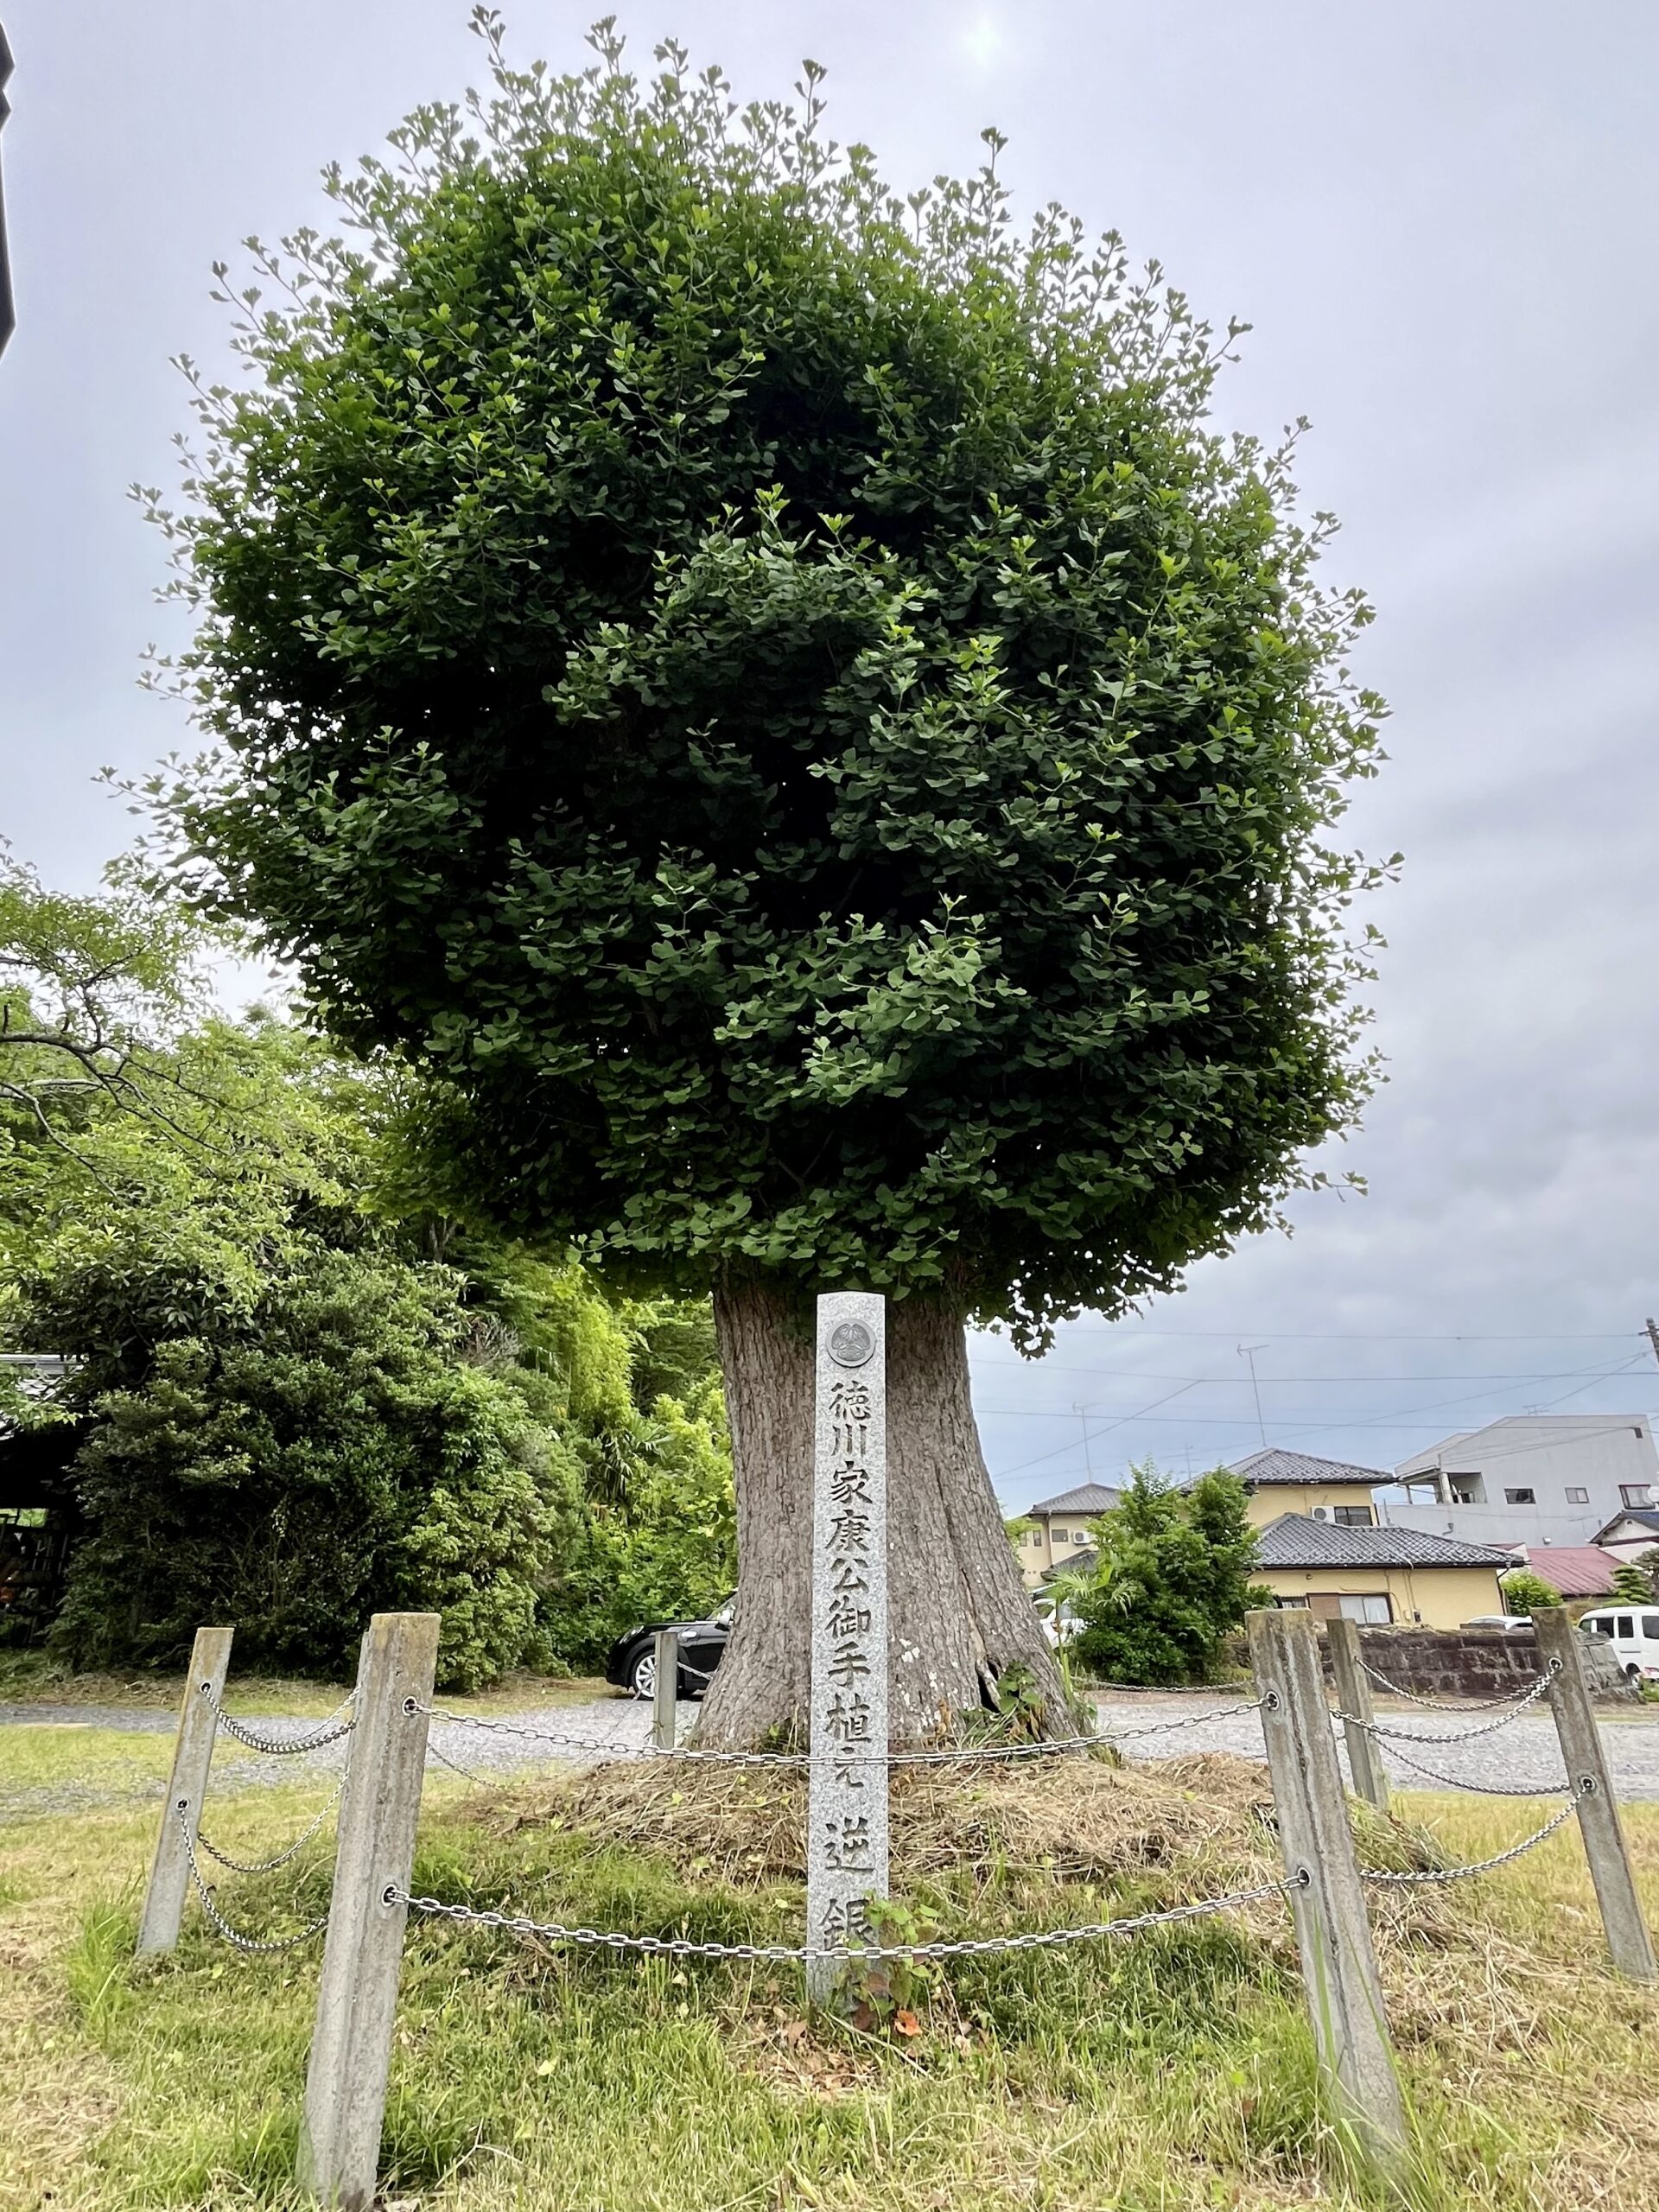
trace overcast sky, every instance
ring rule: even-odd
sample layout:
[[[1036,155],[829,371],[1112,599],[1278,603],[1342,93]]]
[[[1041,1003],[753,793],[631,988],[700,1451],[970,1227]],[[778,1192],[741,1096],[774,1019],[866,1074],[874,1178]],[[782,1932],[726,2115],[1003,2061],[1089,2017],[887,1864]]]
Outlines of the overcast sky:
[[[1299,1203],[1297,1230],[1195,1268],[1186,1292],[1116,1329],[1083,1320],[1033,1369],[993,1341],[975,1359],[987,1456],[1013,1506],[1150,1454],[1178,1473],[1274,1441],[1385,1467],[1450,1431],[1510,1410],[1659,1410],[1659,1372],[1639,1332],[1656,1282],[1655,869],[1659,536],[1659,9],[1643,0],[1570,10],[1554,0],[1392,0],[1386,8],[1191,0],[657,0],[620,12],[638,61],[666,31],[725,64],[743,96],[785,92],[803,54],[826,64],[836,136],[868,141],[900,184],[975,165],[988,122],[1011,138],[1001,171],[1027,203],[1056,197],[1164,264],[1207,313],[1255,325],[1222,394],[1226,421],[1266,431],[1311,416],[1301,474],[1309,499],[1344,519],[1332,567],[1377,604],[1360,668],[1391,701],[1390,764],[1350,817],[1365,850],[1406,853],[1405,879],[1376,909],[1391,942],[1374,1002],[1392,1080],[1332,1166],[1364,1174],[1370,1196]],[[0,829],[59,886],[89,887],[134,825],[92,778],[104,763],[132,772],[190,739],[178,710],[136,690],[141,648],[171,633],[150,600],[161,559],[124,487],[171,480],[170,437],[188,419],[172,353],[225,364],[207,268],[245,237],[327,219],[320,167],[369,150],[409,105],[457,93],[482,72],[457,0],[0,0],[17,62],[3,156],[21,327],[0,369]],[[515,53],[580,67],[588,9],[507,0]],[[1258,1345],[1262,1430],[1240,1345]]]

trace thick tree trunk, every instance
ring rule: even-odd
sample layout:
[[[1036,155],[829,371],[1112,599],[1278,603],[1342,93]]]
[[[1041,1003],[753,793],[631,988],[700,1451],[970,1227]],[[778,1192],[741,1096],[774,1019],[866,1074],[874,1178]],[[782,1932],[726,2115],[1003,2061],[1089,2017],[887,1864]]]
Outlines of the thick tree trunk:
[[[887,1319],[890,1726],[893,1743],[915,1744],[949,1731],[958,1713],[994,1703],[998,1680],[1014,1665],[1027,1668],[1047,1697],[1052,1729],[1065,1728],[1065,1697],[1039,1618],[1026,1591],[990,1486],[971,1409],[964,1332],[959,1317],[942,1303],[915,1296],[889,1304]],[[771,1732],[804,1723],[809,1698],[814,1353],[810,1305],[777,1287],[751,1283],[716,1292],[715,1319],[734,1447],[740,1578],[734,1634],[702,1712],[697,1742],[716,1747],[753,1747]]]

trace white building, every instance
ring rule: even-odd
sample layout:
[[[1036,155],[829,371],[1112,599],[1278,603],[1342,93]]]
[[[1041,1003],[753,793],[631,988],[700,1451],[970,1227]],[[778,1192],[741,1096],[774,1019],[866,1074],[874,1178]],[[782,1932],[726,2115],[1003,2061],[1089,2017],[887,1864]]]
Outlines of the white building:
[[[1659,1501],[1659,1457],[1646,1414],[1530,1414],[1506,1417],[1472,1432],[1461,1432],[1399,1464],[1395,1482],[1376,1496],[1382,1523],[1492,1545],[1587,1545],[1621,1511],[1648,1510]]]

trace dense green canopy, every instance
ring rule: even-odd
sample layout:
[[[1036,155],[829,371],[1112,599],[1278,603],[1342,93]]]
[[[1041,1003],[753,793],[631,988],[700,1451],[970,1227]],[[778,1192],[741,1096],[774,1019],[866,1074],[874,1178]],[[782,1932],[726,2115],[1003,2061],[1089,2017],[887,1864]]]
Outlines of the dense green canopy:
[[[1054,207],[1016,236],[993,169],[900,200],[861,150],[828,143],[810,66],[801,105],[734,110],[716,73],[636,82],[601,29],[601,66],[563,81],[496,64],[493,99],[418,112],[395,137],[398,159],[331,181],[359,245],[299,237],[277,257],[288,304],[243,294],[252,388],[202,393],[208,440],[171,527],[201,627],[182,676],[220,748],[160,791],[222,911],[254,919],[297,965],[340,1036],[417,1058],[454,1086],[455,1144],[505,1217],[565,1233],[644,1279],[696,1286],[731,1270],[947,1294],[1029,1327],[1080,1302],[1112,1311],[1264,1217],[1304,1149],[1351,1118],[1359,1094],[1342,911],[1364,870],[1325,847],[1344,780],[1371,764],[1376,702],[1351,688],[1340,658],[1364,607],[1313,583],[1325,525],[1295,522],[1287,454],[1213,434],[1204,412],[1227,341]]]

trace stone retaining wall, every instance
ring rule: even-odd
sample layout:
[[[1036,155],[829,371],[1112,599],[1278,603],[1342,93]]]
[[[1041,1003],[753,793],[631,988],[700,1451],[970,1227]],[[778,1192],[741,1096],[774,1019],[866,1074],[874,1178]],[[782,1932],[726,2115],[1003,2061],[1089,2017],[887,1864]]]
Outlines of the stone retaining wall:
[[[1422,1696],[1478,1699],[1502,1696],[1535,1681],[1541,1669],[1535,1638],[1531,1630],[1465,1629],[1446,1630],[1376,1626],[1360,1629],[1360,1648],[1364,1662],[1402,1688]],[[1637,1694],[1624,1680],[1609,1643],[1586,1636],[1581,1639],[1587,1681],[1595,1696],[1631,1700]]]

